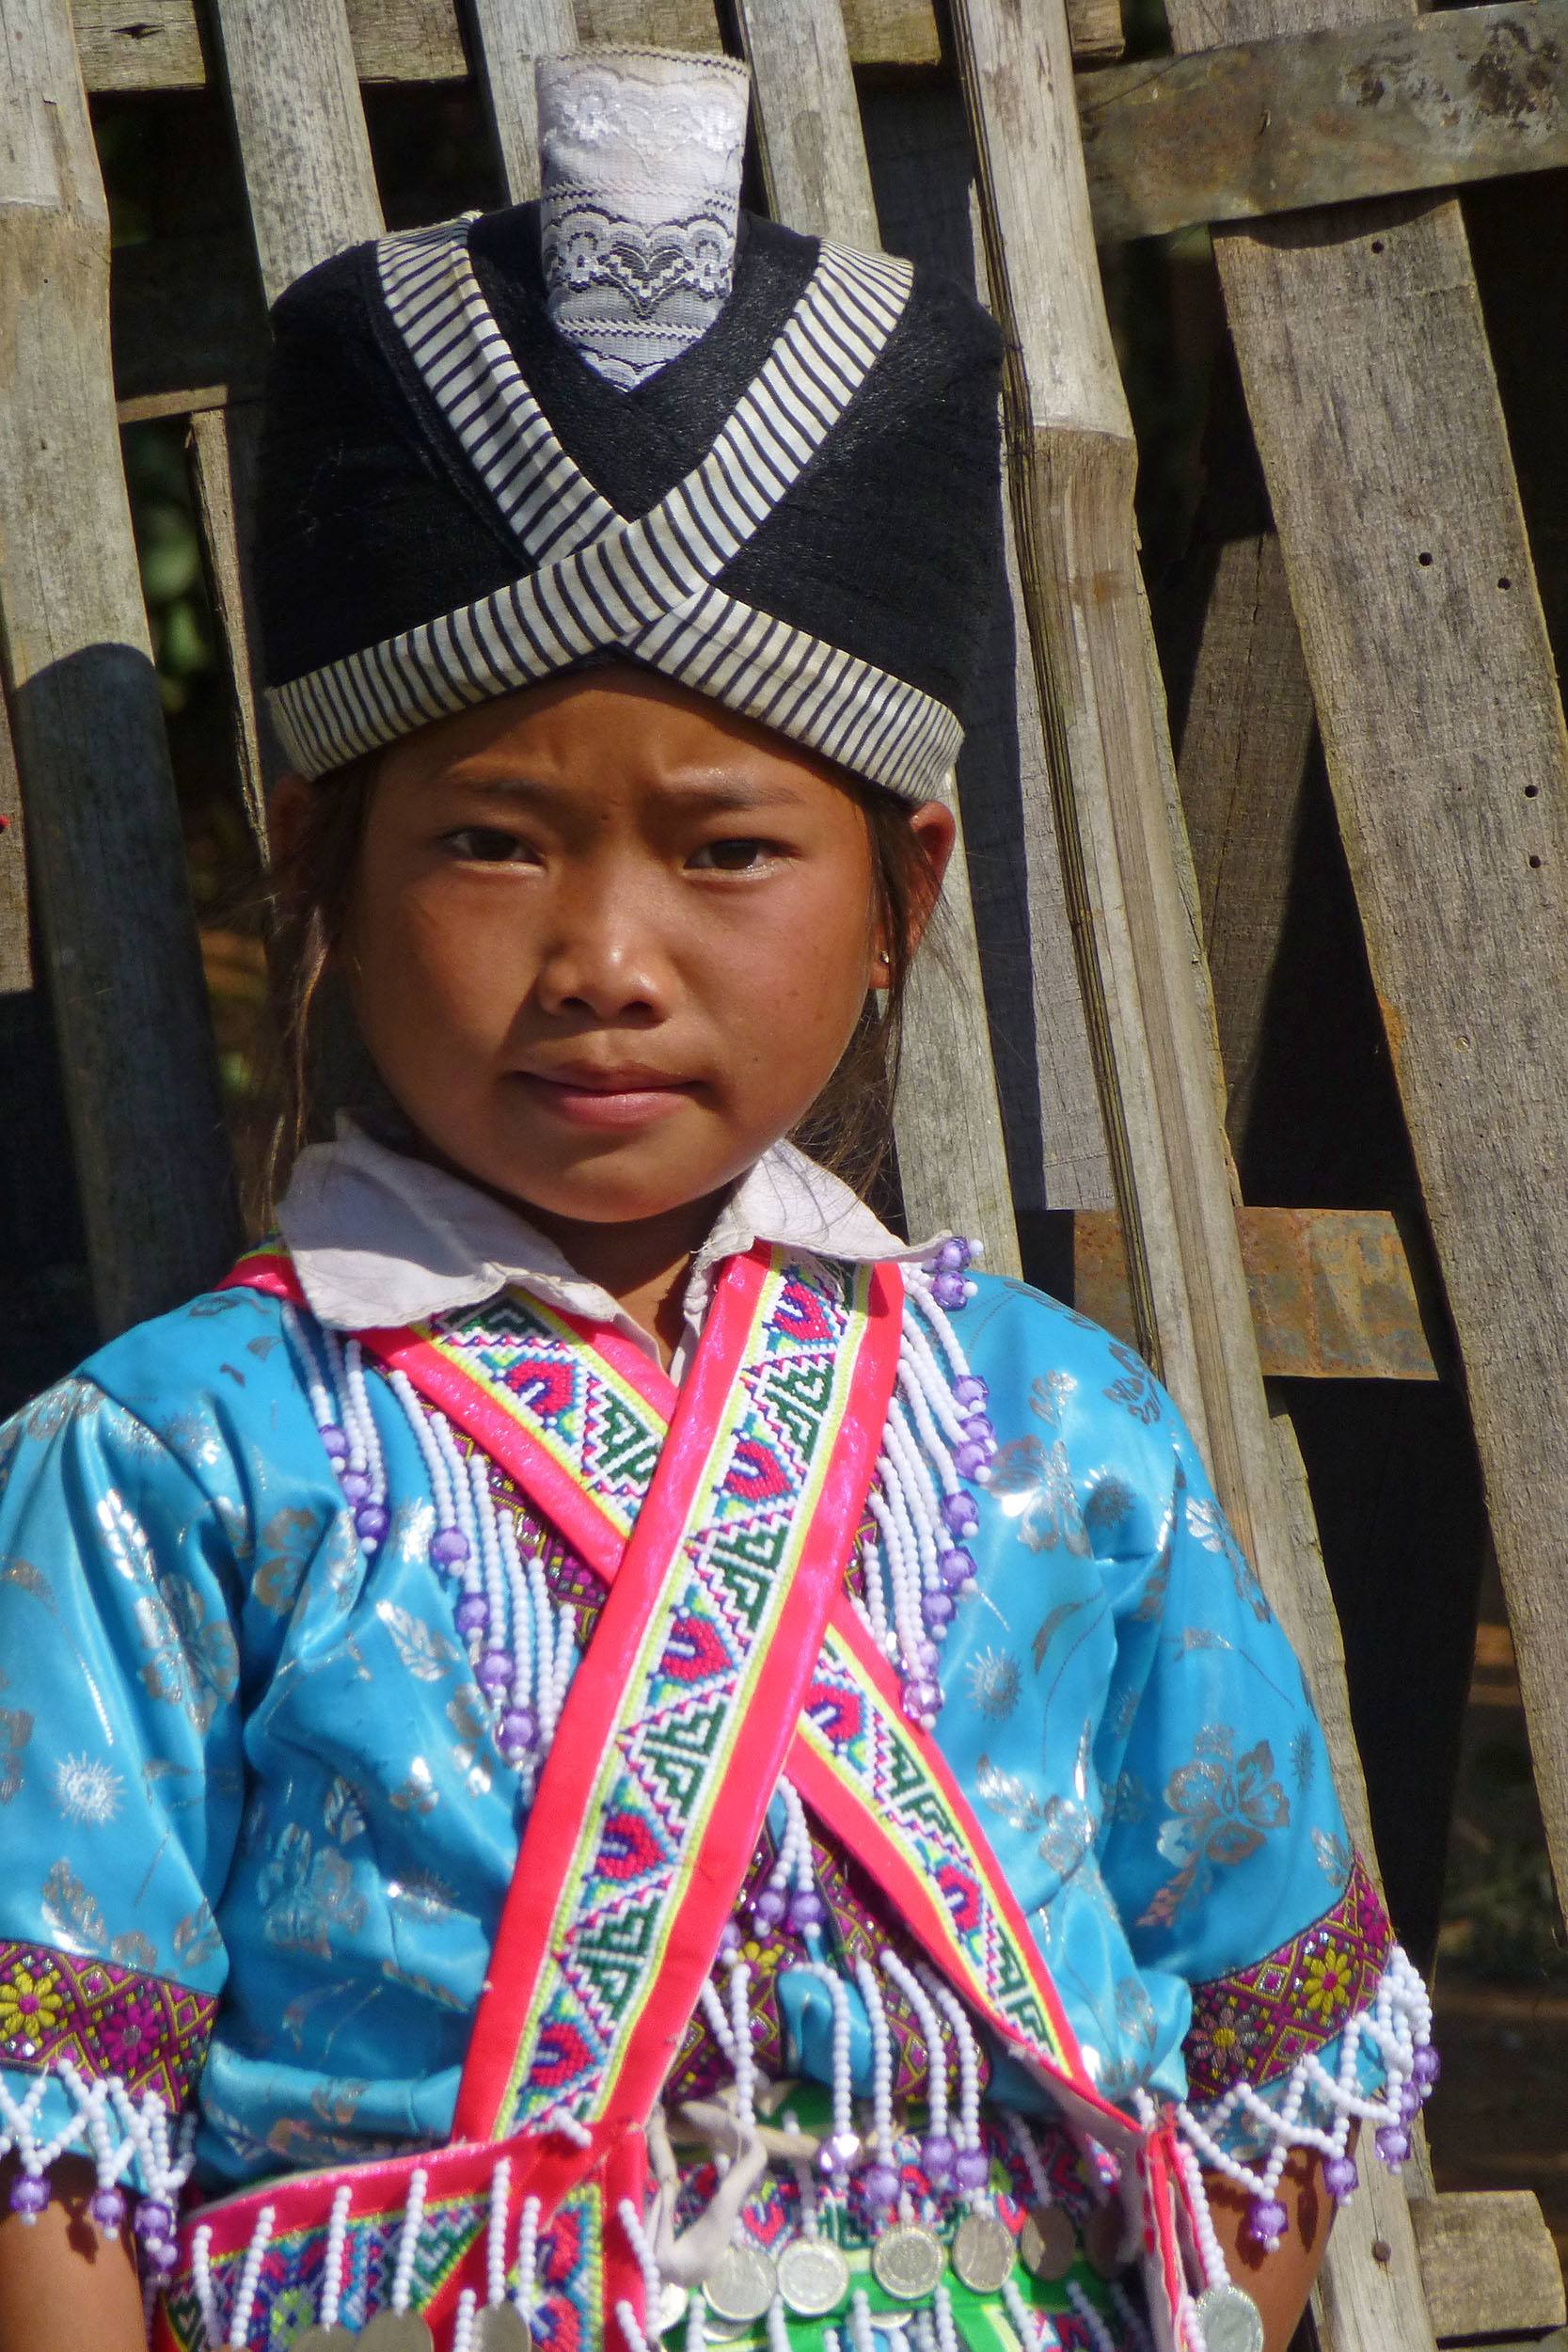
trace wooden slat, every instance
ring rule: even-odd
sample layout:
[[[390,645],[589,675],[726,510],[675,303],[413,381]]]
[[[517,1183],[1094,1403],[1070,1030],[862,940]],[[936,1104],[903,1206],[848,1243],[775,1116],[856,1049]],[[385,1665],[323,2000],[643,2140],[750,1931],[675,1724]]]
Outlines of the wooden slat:
[[[262,705],[259,633],[241,549],[242,524],[253,507],[260,417],[256,404],[245,403],[194,414],[190,428],[191,470],[214,614],[225,646],[240,791],[259,864],[264,864],[267,852],[267,793],[283,765]]]
[[[1046,0],[953,0],[954,38],[975,131],[993,295],[1015,358],[1008,385],[1012,479],[1034,648],[1048,726],[1070,903],[1082,927],[1084,990],[1100,1063],[1140,1336],[1157,1357],[1213,1469],[1220,1493],[1309,1670],[1318,1666],[1310,1636],[1334,1619],[1302,1485],[1299,1528],[1285,1518],[1281,1459],[1259,1374],[1216,1099],[1217,1057],[1196,987],[1190,917],[1172,850],[1168,740],[1137,574],[1132,497],[1135,458],[1096,263],[1063,12]],[[1325,2264],[1324,2314],[1339,2352],[1432,2352],[1406,2204],[1399,2185],[1373,2167],[1336,2229]],[[1323,1656],[1321,1695],[1348,1725],[1341,1658]],[[1360,1783],[1353,1737],[1335,1740],[1335,1763]],[[1375,2236],[1391,2259],[1374,2266],[1368,2251]]]
[[[1227,368],[1215,384],[1205,447],[1209,476],[1196,531],[1212,548],[1180,747],[1180,794],[1191,842],[1227,1090],[1228,1134],[1237,1153],[1244,1149],[1297,858],[1315,723],[1309,686],[1280,555],[1237,383]]]
[[[533,65],[538,56],[559,54],[576,46],[579,29],[571,0],[469,0],[477,47],[476,65],[506,190],[511,202],[528,201],[539,194],[540,167]]]
[[[76,0],[73,11],[86,83],[90,91],[198,88],[206,83],[212,61],[204,46],[197,0]],[[469,68],[453,0],[349,0],[349,21],[359,78],[370,84],[447,83],[466,80]],[[626,40],[704,50],[721,47],[712,0],[578,0],[578,31],[584,40]],[[844,14],[856,67],[933,68],[941,59],[941,39],[932,0],[845,0]],[[1119,0],[1072,0],[1073,52],[1086,63],[1101,63],[1122,53]]]
[[[1492,2337],[1515,2330],[1559,2328],[1568,2317],[1561,2268],[1536,2196],[1528,2190],[1448,2193],[1415,2206],[1414,2216],[1424,2280],[1440,2335],[1461,2338]]]
[[[1436,1382],[1448,1369],[1441,1311],[1415,1273],[1398,1222],[1387,1211],[1242,1207],[1236,1216],[1254,1333],[1265,1378],[1372,1378]],[[1080,1211],[1070,1216],[1074,1307],[1125,1338],[1135,1339],[1119,1217],[1113,1212]]]
[[[1568,1449],[1542,1441],[1542,1407],[1568,1375],[1568,1242],[1560,1182],[1568,1128],[1568,741],[1460,208],[1454,199],[1403,200],[1216,234],[1221,282],[1277,526],[1371,965],[1462,1361],[1520,1669],[1542,1812],[1560,1901],[1568,1893],[1568,1723],[1560,1699],[1568,1667]],[[1347,0],[1171,0],[1172,29],[1181,46],[1356,22],[1365,10]]]
[[[950,1227],[984,1241],[990,1270],[1018,1274],[1020,1262],[960,819],[959,835],[942,898],[946,971],[930,961],[918,961],[911,980],[896,1125],[900,1180],[911,1232]],[[848,53],[837,17],[809,0],[739,0],[737,18],[752,69],[764,169],[776,211],[790,223],[869,250],[879,241]]]
[[[1378,22],[1358,22],[1210,48],[1085,75],[1079,88],[1091,199],[1101,242],[1163,232],[1192,223],[1259,217],[1294,209],[1436,187],[1568,164],[1568,0],[1516,0],[1402,18],[1377,0]]]
[[[217,1272],[235,1237],[230,1181],[176,806],[119,455],[107,345],[108,219],[65,0],[2,0],[0,40],[6,80],[0,151],[0,591],[6,673],[99,1318],[109,1331],[188,1295]]]
[[[381,233],[382,215],[342,0],[294,0],[281,8],[272,0],[213,0],[213,15],[234,120],[261,282],[269,302],[296,276],[352,243]]]

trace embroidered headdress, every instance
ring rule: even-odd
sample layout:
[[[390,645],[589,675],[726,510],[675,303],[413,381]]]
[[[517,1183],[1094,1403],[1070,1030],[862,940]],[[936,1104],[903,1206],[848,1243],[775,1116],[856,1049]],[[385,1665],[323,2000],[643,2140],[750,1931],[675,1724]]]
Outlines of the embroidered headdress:
[[[441,716],[598,660],[640,661],[911,800],[930,796],[953,764],[998,565],[998,332],[966,292],[899,261],[843,251],[737,210],[746,99],[745,70],[723,59],[600,49],[540,65],[542,201],[381,239],[332,259],[278,301],[259,504],[258,576],[270,702],[289,758],[311,777]]]

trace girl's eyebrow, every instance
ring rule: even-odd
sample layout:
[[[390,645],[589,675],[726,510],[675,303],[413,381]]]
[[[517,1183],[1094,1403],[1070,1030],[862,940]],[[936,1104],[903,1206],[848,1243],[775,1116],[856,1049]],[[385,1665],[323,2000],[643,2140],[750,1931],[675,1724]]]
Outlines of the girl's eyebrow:
[[[733,777],[718,776],[712,778],[673,779],[659,782],[652,787],[658,797],[676,804],[686,804],[698,813],[721,813],[799,806],[800,795],[786,784],[749,783]],[[538,806],[568,803],[578,798],[580,787],[517,775],[470,775],[458,772],[445,779],[451,789],[473,792]]]

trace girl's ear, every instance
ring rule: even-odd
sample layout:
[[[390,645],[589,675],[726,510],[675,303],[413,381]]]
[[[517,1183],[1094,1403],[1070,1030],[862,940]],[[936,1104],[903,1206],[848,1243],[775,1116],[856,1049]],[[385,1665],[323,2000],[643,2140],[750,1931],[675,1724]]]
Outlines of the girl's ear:
[[[914,956],[940,897],[942,884],[956,844],[958,824],[953,813],[942,801],[930,801],[918,805],[908,818],[909,829],[920,853],[921,883],[908,909],[909,937],[906,943],[906,959]],[[879,922],[873,943],[874,965],[871,987],[883,990],[890,985],[892,964],[883,922]]]
[[[270,852],[274,864],[286,866],[299,847],[309,812],[311,787],[300,776],[290,770],[281,775],[273,789],[267,807],[267,824]]]

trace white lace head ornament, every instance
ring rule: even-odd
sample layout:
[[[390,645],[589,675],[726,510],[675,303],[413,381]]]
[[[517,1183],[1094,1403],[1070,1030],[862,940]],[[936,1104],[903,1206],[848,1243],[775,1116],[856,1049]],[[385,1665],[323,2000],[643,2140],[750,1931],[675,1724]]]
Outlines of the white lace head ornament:
[[[536,72],[542,172],[541,237],[546,299],[553,325],[594,370],[622,389],[641,384],[701,339],[718,317],[731,292],[750,81],[745,66],[724,57],[650,49],[601,47],[538,60]]]

